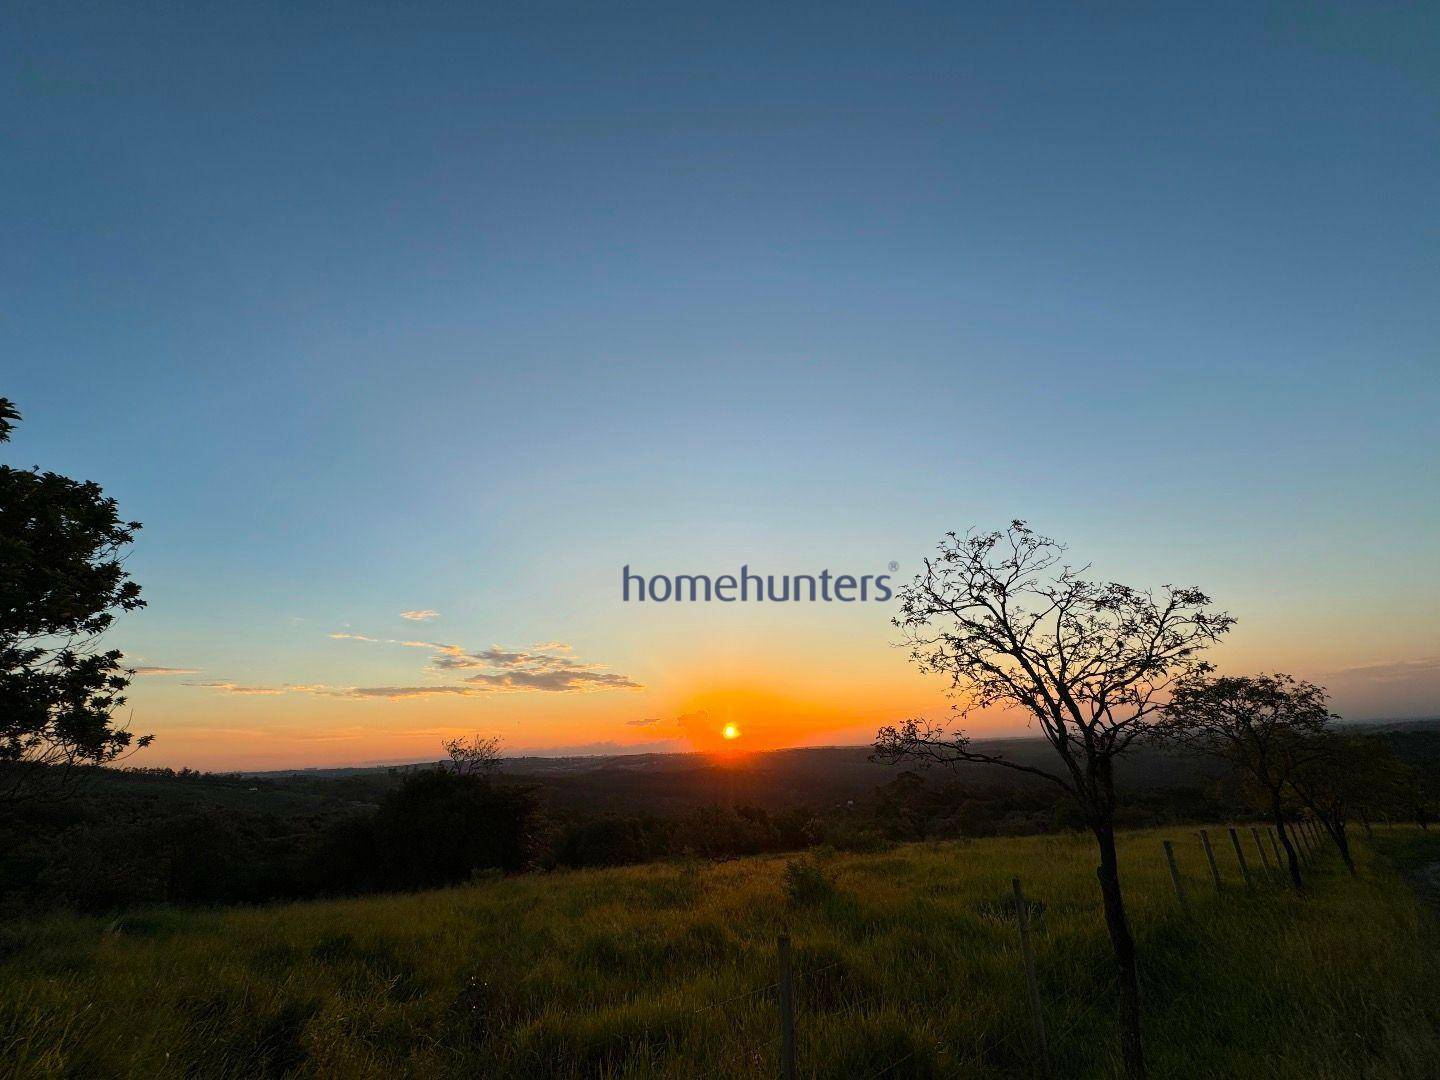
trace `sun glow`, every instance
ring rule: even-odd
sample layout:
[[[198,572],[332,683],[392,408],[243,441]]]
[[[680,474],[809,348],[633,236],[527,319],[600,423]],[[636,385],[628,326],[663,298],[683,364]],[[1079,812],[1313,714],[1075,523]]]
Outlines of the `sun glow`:
[[[851,693],[849,698],[818,698],[779,692],[770,688],[733,684],[711,685],[679,699],[668,709],[677,715],[677,723],[691,750],[731,757],[795,746],[827,742],[824,736],[857,726],[860,737],[837,741],[859,742],[859,738],[874,737],[869,729],[902,708],[893,698],[857,713],[853,703],[859,695]]]

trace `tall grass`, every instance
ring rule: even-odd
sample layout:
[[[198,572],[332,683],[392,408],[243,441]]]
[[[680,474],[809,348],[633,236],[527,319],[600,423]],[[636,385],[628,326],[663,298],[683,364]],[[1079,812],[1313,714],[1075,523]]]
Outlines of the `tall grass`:
[[[785,927],[793,935],[800,1072],[809,1078],[1033,1076],[1031,1026],[1009,888],[1014,874],[1037,905],[1034,938],[1053,1056],[1061,1076],[1115,1076],[1113,979],[1088,838],[1067,836],[911,846],[871,855],[819,855],[787,873],[786,858],[762,858],[712,865],[673,864],[513,878],[423,894],[254,909],[137,912],[112,920],[55,916],[5,927],[0,965],[0,1068],[14,1076],[681,1077],[775,1075],[774,938]],[[1327,855],[1305,898],[1268,883],[1245,896],[1230,854],[1218,851],[1232,888],[1216,897],[1195,838],[1173,831],[1128,833],[1121,841],[1124,881],[1142,957],[1148,1050],[1157,1077],[1394,1078],[1435,1076],[1440,1055],[1440,941],[1427,910],[1400,877],[1385,844],[1412,860],[1440,857],[1418,834],[1402,831],[1358,848],[1361,877],[1353,880]],[[1174,838],[1193,902],[1188,917],[1175,901],[1159,844]]]

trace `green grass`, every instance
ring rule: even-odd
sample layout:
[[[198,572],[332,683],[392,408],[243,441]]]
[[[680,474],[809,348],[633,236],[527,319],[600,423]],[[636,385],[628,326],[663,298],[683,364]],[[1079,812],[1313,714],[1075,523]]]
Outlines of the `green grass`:
[[[1033,1076],[1030,1017],[1009,894],[1012,874],[1044,908],[1035,933],[1040,986],[1059,1076],[1115,1076],[1112,974],[1087,837],[1037,838],[910,846],[881,854],[819,856],[821,874],[791,873],[800,904],[787,901],[785,857],[529,876],[430,893],[252,909],[138,911],[115,920],[57,917],[7,925],[0,940],[0,1074],[21,1076],[682,1077],[776,1075],[776,1012],[774,982],[776,934],[787,925],[794,941],[800,1074],[809,1078]],[[1207,883],[1199,841],[1179,830],[1124,835],[1121,858],[1132,923],[1141,948],[1148,1051],[1158,1077],[1393,1078],[1440,1076],[1440,943],[1431,914],[1396,869],[1440,859],[1440,840],[1402,829],[1358,846],[1361,877],[1351,881],[1332,856],[1324,858],[1305,899],[1266,884],[1254,898],[1240,890],[1232,853],[1216,847],[1232,888],[1219,897]],[[1188,918],[1175,902],[1159,845],[1174,838],[1193,900]]]

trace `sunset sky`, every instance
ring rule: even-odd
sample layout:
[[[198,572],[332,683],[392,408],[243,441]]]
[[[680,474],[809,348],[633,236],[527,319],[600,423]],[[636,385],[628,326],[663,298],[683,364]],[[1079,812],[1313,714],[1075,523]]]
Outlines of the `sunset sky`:
[[[1327,683],[1347,718],[1440,716],[1440,276],[1436,270],[1440,145],[1434,9],[1192,5],[1097,14],[1065,5],[981,9],[966,5],[637,7],[329,6],[11,7],[0,19],[4,152],[0,388],[25,414],[3,460],[99,481],[144,528],[128,564],[150,607],[121,619],[112,638],[137,666],[130,725],[158,739],[134,764],[259,769],[425,759],[455,733],[500,734],[509,752],[714,749],[727,723],[750,748],[869,741],[877,725],[945,708],[942,682],[913,671],[888,624],[894,604],[622,604],[620,567],[664,573],[914,573],[943,531],[1027,519],[1109,580],[1200,585],[1241,621],[1214,659],[1227,671],[1286,670]],[[1000,715],[977,730],[1024,730]]]

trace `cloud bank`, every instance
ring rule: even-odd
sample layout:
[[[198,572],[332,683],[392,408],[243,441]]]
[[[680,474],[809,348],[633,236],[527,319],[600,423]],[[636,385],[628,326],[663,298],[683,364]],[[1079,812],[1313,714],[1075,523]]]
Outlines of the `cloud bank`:
[[[575,659],[569,644],[549,642],[527,648],[514,648],[498,645],[471,652],[457,645],[414,640],[380,639],[361,634],[339,632],[328,635],[333,639],[432,650],[429,671],[435,674],[448,674],[459,682],[409,685],[362,686],[333,686],[325,684],[286,684],[278,686],[250,686],[218,681],[185,684],[236,694],[267,695],[298,693],[343,698],[396,700],[429,696],[475,696],[502,693],[575,693],[643,689],[643,685],[625,674],[603,670],[603,666]]]

